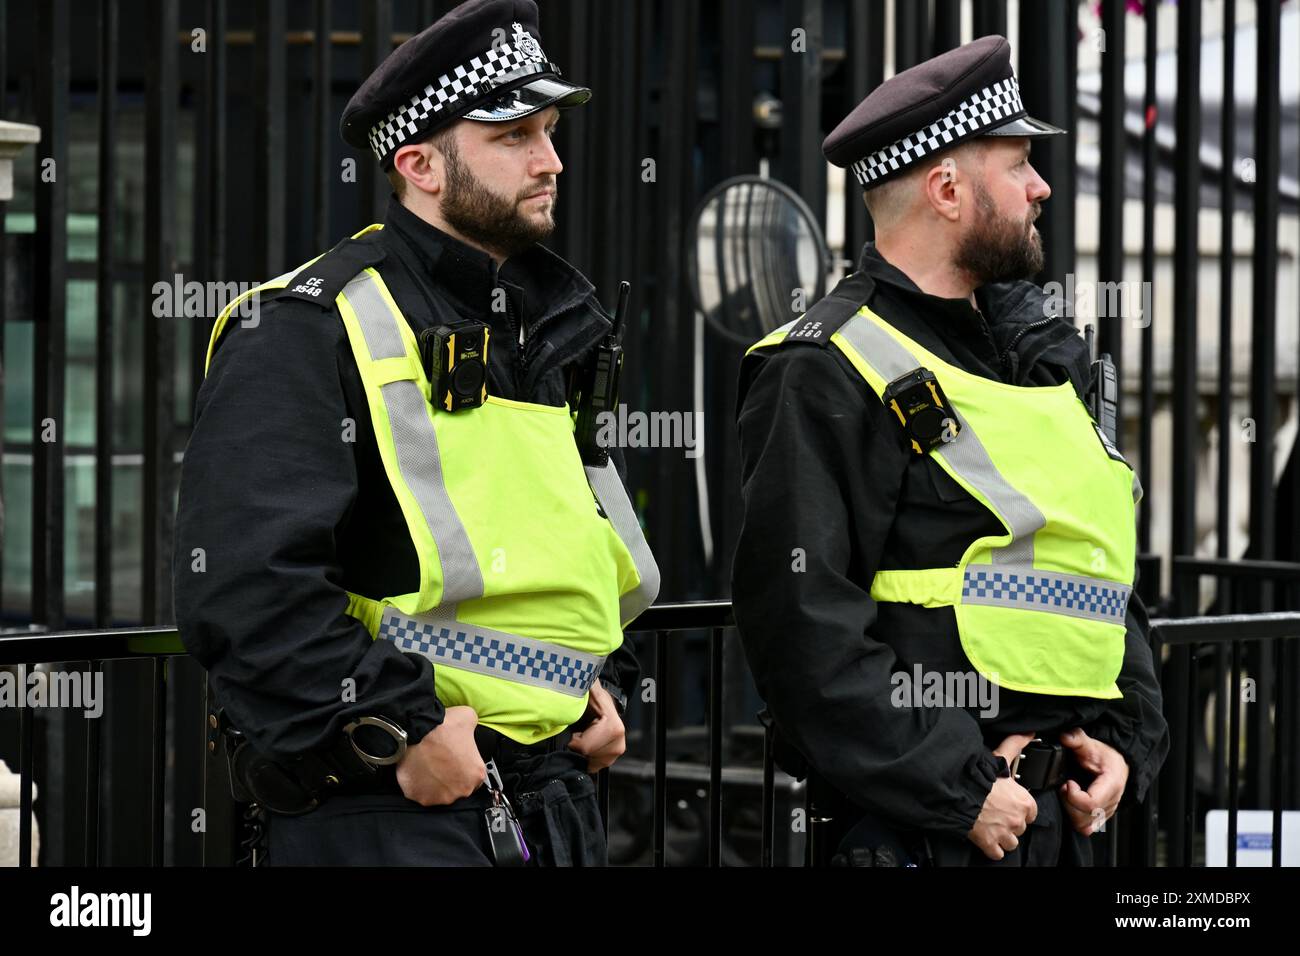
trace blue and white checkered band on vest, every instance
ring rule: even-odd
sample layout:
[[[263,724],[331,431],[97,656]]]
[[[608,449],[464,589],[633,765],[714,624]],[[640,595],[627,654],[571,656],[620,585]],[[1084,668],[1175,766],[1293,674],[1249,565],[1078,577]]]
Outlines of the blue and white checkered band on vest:
[[[881,178],[901,169],[942,148],[985,128],[1001,124],[1025,112],[1017,82],[1014,76],[978,91],[933,124],[853,163],[851,168],[859,183],[866,188]]]
[[[390,114],[371,129],[368,138],[373,151],[380,161],[420,131],[422,122],[431,115],[453,107],[463,99],[476,97],[507,81],[529,74],[556,71],[547,59],[538,41],[519,22],[512,24],[513,34],[508,42],[504,41],[440,77],[412,96],[407,103]]]

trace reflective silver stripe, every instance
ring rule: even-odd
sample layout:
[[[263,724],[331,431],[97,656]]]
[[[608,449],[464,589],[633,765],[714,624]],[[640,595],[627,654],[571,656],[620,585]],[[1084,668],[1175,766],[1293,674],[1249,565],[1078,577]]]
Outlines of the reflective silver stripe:
[[[1056,614],[1111,623],[1124,623],[1131,588],[1113,581],[1039,570],[1030,566],[991,565],[968,565],[964,571],[961,603],[1046,611]]]
[[[440,603],[451,605],[484,595],[482,572],[465,528],[450,500],[444,480],[436,432],[427,412],[428,405],[416,381],[399,379],[380,387],[397,455],[399,473],[414,497],[434,539],[441,567],[443,590]],[[345,294],[354,311],[373,360],[400,357],[406,353],[397,322],[406,321],[393,313],[369,275],[364,273],[345,287]]]
[[[588,466],[584,469],[593,492],[615,531],[632,556],[641,581],[637,587],[620,598],[620,621],[631,621],[652,604],[658,593],[660,582],[659,570],[643,534],[631,502],[612,461],[608,461],[602,468]]]
[[[424,655],[437,667],[450,667],[578,697],[585,695],[598,678],[605,659],[551,643],[527,638],[433,615],[406,616],[390,606],[383,609],[377,636],[391,641],[401,649]]]
[[[953,407],[952,412],[958,423],[960,433],[940,450],[953,470],[984,495],[1012,531],[1014,541],[1005,548],[994,549],[993,561],[999,564],[1008,561],[1032,566],[1033,556],[1032,535],[1046,524],[1045,517],[1033,502],[1012,486],[999,472],[976,433],[958,409]],[[868,317],[859,312],[842,327],[839,333],[883,380],[888,382],[916,368],[920,363],[905,347]],[[1000,557],[998,551],[1011,551],[1011,557]]]
[[[357,314],[372,361],[405,356],[405,346],[399,329],[394,322],[395,318],[379,292],[371,275],[364,271],[345,286],[344,293]]]

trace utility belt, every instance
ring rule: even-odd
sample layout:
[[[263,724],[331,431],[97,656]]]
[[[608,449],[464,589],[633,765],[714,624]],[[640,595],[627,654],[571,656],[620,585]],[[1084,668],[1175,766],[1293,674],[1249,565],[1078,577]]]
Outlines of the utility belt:
[[[389,763],[375,765],[362,759],[350,733],[341,734],[329,747],[276,762],[255,751],[246,736],[230,723],[223,709],[209,718],[209,749],[214,751],[219,742],[225,751],[232,798],[237,802],[258,805],[271,812],[284,815],[302,815],[315,809],[332,796],[344,794],[402,794],[396,775],[396,757]],[[481,724],[474,731],[476,745],[485,764],[507,769],[519,760],[563,750],[572,736],[568,730],[535,744],[523,745]],[[486,805],[492,802],[491,793],[481,790],[474,794]]]

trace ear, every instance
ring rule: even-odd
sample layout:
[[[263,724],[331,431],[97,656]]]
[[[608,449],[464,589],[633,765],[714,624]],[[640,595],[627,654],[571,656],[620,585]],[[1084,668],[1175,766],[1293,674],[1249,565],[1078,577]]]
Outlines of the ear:
[[[960,218],[961,196],[961,177],[956,163],[952,156],[947,156],[938,164],[926,171],[924,183],[926,198],[932,210],[942,218],[955,222]]]
[[[400,148],[394,155],[394,169],[422,191],[433,194],[439,193],[445,180],[445,172],[442,154],[428,143],[420,143]]]

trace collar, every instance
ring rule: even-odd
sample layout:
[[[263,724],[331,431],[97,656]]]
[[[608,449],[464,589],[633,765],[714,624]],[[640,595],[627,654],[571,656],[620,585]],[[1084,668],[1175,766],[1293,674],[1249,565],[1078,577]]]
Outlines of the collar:
[[[901,270],[887,261],[871,241],[864,245],[857,269],[870,275],[878,285],[884,285],[901,294],[918,307],[917,312],[938,329],[961,334],[986,334],[989,325],[997,321],[997,317],[989,313],[985,295],[985,287],[976,290],[975,297],[980,309],[973,308],[968,299],[945,298],[925,293]]]
[[[537,244],[512,257],[499,267],[490,255],[463,242],[422,219],[402,204],[394,194],[390,194],[383,233],[396,232],[388,241],[405,242],[427,277],[471,311],[483,311],[497,286],[506,287],[528,324],[542,322],[585,303],[594,296],[594,288],[586,277],[557,254]]]

